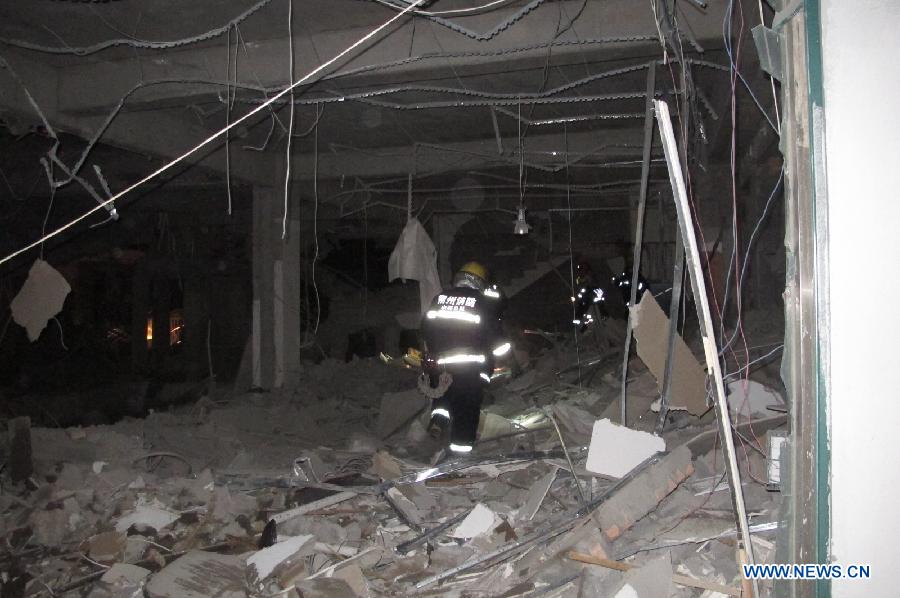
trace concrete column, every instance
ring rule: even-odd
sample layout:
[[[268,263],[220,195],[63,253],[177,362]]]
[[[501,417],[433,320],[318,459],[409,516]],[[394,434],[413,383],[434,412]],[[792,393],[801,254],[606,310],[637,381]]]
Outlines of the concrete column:
[[[283,340],[282,345],[283,352],[281,361],[284,387],[294,388],[299,382],[300,351],[302,342],[301,331],[301,272],[303,265],[301,261],[301,239],[300,222],[296,210],[288,222],[287,236],[281,246],[281,258],[283,310],[282,325]]]
[[[273,214],[275,199],[275,190],[269,187],[255,187],[253,193],[253,290],[251,339],[252,361],[252,386],[259,388],[274,388],[274,303],[273,285],[274,271],[273,244],[274,227]]]
[[[254,189],[253,226],[253,292],[251,341],[252,363],[252,383],[254,387],[269,388],[292,387],[298,382],[301,338],[300,333],[300,227],[297,210],[297,196],[292,197],[287,235],[282,239],[283,189],[259,186]]]

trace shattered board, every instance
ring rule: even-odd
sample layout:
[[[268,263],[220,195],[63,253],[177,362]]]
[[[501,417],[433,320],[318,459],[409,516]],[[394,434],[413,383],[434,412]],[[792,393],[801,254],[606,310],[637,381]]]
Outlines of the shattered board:
[[[71,290],[70,286],[63,276],[47,262],[37,259],[29,271],[29,275],[21,289],[11,303],[10,307],[14,321],[26,329],[29,340],[33,342],[38,338],[50,319],[61,311],[65,300]]]
[[[665,369],[668,339],[669,320],[657,303],[651,293],[644,293],[642,300],[632,312],[632,317],[634,324],[634,336],[637,342],[637,354],[647,366],[657,381],[657,386],[661,389]],[[694,415],[701,415],[707,411],[706,398],[706,373],[681,336],[676,334],[674,341],[670,408],[685,410]]]

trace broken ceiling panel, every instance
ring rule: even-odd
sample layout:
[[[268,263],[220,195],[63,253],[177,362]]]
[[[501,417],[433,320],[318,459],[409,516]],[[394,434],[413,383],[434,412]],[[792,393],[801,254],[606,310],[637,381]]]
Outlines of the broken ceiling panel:
[[[50,320],[61,311],[65,300],[71,289],[70,285],[62,275],[48,263],[38,258],[34,263],[23,286],[10,305],[14,321],[26,329],[29,340],[35,342]]]
[[[667,351],[669,320],[650,292],[644,294],[641,301],[632,312],[634,324],[634,335],[637,342],[637,353],[657,380],[658,386],[661,390],[664,376]],[[676,335],[673,351],[672,384],[672,394],[669,407],[675,409],[686,410],[694,415],[701,415],[707,411],[706,398],[706,373],[681,336]]]

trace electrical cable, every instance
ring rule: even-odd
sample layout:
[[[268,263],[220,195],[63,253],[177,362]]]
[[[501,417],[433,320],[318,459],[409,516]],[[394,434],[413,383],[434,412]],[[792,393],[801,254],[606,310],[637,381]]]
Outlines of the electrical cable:
[[[232,195],[231,186],[230,153],[230,134],[226,133],[225,138],[225,152],[226,170],[225,174],[227,203],[227,214],[232,216]],[[226,48],[227,61],[226,66],[226,74],[230,80],[231,70],[231,29],[229,29],[227,37]],[[230,125],[231,105],[230,96],[231,98],[231,87],[230,82],[226,88],[226,128]],[[236,66],[235,68],[235,80],[236,78]]]
[[[319,254],[318,228],[317,230],[319,201],[318,196],[318,134],[319,128],[317,119],[315,127],[314,138],[313,190],[314,204],[313,226],[314,246],[314,253],[312,263],[311,274],[314,292],[316,299],[316,320],[313,332],[314,337],[317,335],[321,317],[321,301],[316,280],[316,266]]]
[[[27,99],[44,126],[48,135],[54,142],[51,148],[47,153],[50,162],[56,165],[68,178],[62,181],[51,180],[51,184],[58,188],[66,185],[73,181],[77,182],[98,202],[99,206],[107,210],[111,218],[118,219],[118,214],[114,205],[108,207],[111,202],[104,202],[92,185],[76,174],[86,159],[89,151],[93,147],[93,143],[88,145],[75,167],[71,169],[63,163],[57,154],[61,141],[38,104],[15,70],[4,57],[0,56],[0,68],[6,69],[21,88]],[[111,118],[106,121],[102,127],[107,127]]]
[[[504,4],[509,4],[518,0],[494,0],[483,5],[469,8],[443,10],[445,11],[430,11],[418,10],[412,11],[413,14],[421,16],[437,16],[448,15],[475,14],[487,9],[495,9]],[[394,3],[387,0],[373,0],[376,2],[394,9],[403,7]]]
[[[62,233],[85,219],[100,209],[107,209],[106,207],[138,187],[167,171],[216,139],[227,133],[229,129],[222,129],[212,134],[202,141],[141,179],[127,187],[99,205],[77,217],[54,231],[0,259],[0,265],[33,248],[48,239]],[[305,82],[314,77],[400,19],[411,9],[420,4],[425,0],[414,0],[407,8],[378,26],[327,61],[321,64],[271,98],[267,103],[258,106],[231,123],[229,128],[233,128],[252,117]]]
[[[782,168],[778,178],[768,198],[763,211],[756,224],[751,234],[745,254],[737,287],[742,288],[743,281],[745,276],[750,252],[757,234],[762,224],[767,217],[773,200],[776,196],[778,190],[781,186],[784,176],[784,169]],[[729,262],[729,269],[725,284],[726,294],[723,304],[723,313],[727,303],[727,292],[730,285],[731,267],[731,262]],[[737,335],[736,329],[734,333],[723,346],[719,353],[720,357],[724,352],[733,342]]]
[[[286,154],[286,163],[284,187],[284,195],[282,241],[287,238],[287,224],[289,204],[290,177],[291,169],[291,152],[295,112],[294,95],[293,86],[290,87],[290,100],[289,121],[287,133]],[[294,58],[292,14],[293,0],[287,0],[288,6],[289,61],[289,81],[294,81]]]
[[[479,33],[461,26],[454,22],[439,16],[420,15],[455,32],[477,41],[488,41],[509,28],[545,2],[547,0],[533,0],[525,6],[499,23],[491,29],[484,33]],[[384,0],[375,0],[380,3],[395,9],[400,9],[399,5],[393,4]]]
[[[262,90],[263,98],[268,99],[268,94],[263,85],[256,70],[252,68],[252,64],[246,42],[245,41],[239,25],[235,25],[235,31],[243,54],[247,63],[251,65],[250,71],[256,81],[258,86]],[[276,121],[283,131],[287,129],[278,117],[274,110],[270,106],[269,111],[273,121],[273,130]]]
[[[564,125],[565,154],[566,168],[566,195],[567,205],[568,227],[569,254],[570,262],[570,285],[572,297],[576,296],[575,285],[575,278],[574,274],[575,270],[573,247],[572,213],[571,196],[569,186],[568,151],[567,129]],[[578,365],[578,382],[580,387],[582,382],[582,376],[580,356],[580,346],[578,334],[578,327],[573,323],[573,334],[576,352],[576,362]],[[573,322],[577,317],[577,308],[576,303],[572,300],[572,318]]]
[[[171,41],[152,41],[129,39],[114,39],[83,47],[56,47],[43,45],[23,40],[0,38],[0,43],[11,46],[51,54],[69,54],[84,56],[117,46],[126,45],[134,48],[157,49],[170,48],[199,42],[211,39],[224,34],[232,27],[242,22],[271,2],[273,0],[262,0],[224,25],[195,36]]]
[[[41,162],[46,171],[49,185],[49,201],[47,211],[42,226],[41,235],[45,234],[47,225],[52,209],[55,197],[56,188],[53,184],[52,165],[46,160],[42,158]],[[40,259],[44,260],[44,245],[43,242],[40,246]]]
[[[53,316],[52,319],[56,324],[59,330],[60,340],[61,347],[66,351],[70,350],[65,343],[64,339],[64,335],[62,326],[57,317]]]

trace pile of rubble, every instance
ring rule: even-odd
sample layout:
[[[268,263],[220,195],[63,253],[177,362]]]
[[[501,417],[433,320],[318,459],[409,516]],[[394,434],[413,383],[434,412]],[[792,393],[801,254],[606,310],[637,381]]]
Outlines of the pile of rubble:
[[[635,360],[629,390],[629,428],[616,425],[618,385],[602,356],[581,355],[583,367],[559,367],[570,355],[550,351],[522,376],[497,390],[484,412],[476,451],[464,458],[431,464],[434,449],[425,433],[427,400],[415,391],[415,370],[374,360],[307,366],[299,391],[203,399],[193,407],[101,427],[29,430],[27,422],[11,421],[0,509],[0,533],[4,538],[2,595],[176,598],[250,596],[369,596],[401,594],[479,596],[690,596],[741,595],[734,517],[712,414],[699,418],[679,414],[661,437],[650,434],[656,416],[650,406],[658,394],[654,377]],[[746,444],[739,457],[757,561],[773,560],[781,496],[765,487],[766,463],[761,437],[784,422],[784,416],[757,414],[737,427]],[[592,384],[583,383],[592,367]]]

